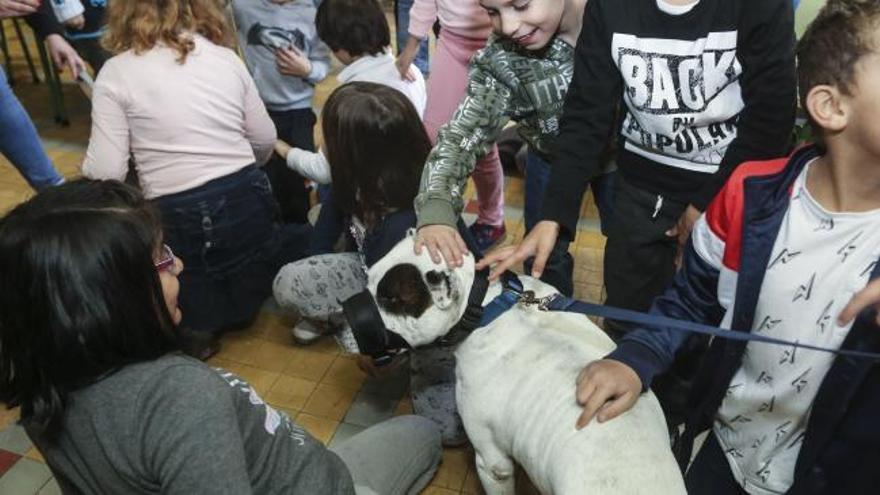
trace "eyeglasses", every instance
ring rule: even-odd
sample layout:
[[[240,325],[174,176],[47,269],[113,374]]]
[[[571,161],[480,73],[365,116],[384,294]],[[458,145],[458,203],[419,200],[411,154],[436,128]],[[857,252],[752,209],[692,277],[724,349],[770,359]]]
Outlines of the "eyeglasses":
[[[163,244],[162,247],[161,258],[153,264],[157,271],[170,270],[175,266],[175,257],[173,252],[167,244]]]

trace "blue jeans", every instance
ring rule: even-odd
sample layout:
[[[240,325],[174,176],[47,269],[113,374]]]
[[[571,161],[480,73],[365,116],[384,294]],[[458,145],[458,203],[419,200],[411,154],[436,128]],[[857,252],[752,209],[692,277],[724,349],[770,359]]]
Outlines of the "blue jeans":
[[[12,92],[5,75],[4,71],[0,68],[0,151],[13,165],[26,180],[31,187],[38,191],[50,186],[59,184],[64,181],[63,177],[57,172],[45,152],[33,123],[17,98]]]
[[[409,37],[408,27],[409,25],[409,12],[415,0],[395,0],[396,10],[395,17],[397,49],[398,54],[402,51],[406,44]],[[429,68],[428,41],[426,38],[420,45],[414,63],[420,70],[426,78],[429,74]]]
[[[523,214],[526,233],[530,231],[540,219],[544,194],[550,175],[550,164],[535,152],[529,150],[526,157],[524,212]],[[568,247],[576,232],[560,231],[560,235],[547,261],[541,280],[553,286],[562,293],[568,296],[573,295],[573,259],[568,251]],[[613,185],[617,172],[611,172],[600,176],[590,183],[599,212],[601,227],[603,234],[611,221],[613,202]],[[524,263],[524,273],[531,273],[533,258],[529,258]]]
[[[196,331],[218,332],[246,326],[253,320],[264,301],[271,295],[272,281],[280,267],[304,256],[311,228],[307,225],[295,224],[280,225],[280,209],[274,199],[269,180],[263,170],[253,166],[248,167],[190,190],[157,198],[153,200],[161,212],[165,234],[165,241],[184,262],[184,269],[180,276],[179,302],[183,316],[182,325]]]

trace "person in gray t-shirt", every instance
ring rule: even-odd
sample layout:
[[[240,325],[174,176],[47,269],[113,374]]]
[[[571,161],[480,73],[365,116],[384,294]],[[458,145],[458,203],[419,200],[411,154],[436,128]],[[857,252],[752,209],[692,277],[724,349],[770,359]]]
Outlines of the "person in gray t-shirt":
[[[417,494],[433,476],[441,456],[439,431],[430,420],[412,416],[399,417],[377,425],[329,450],[288,418],[265,403],[243,379],[175,352],[181,312],[177,305],[178,280],[184,264],[163,244],[157,213],[139,192],[119,182],[82,179],[48,190],[17,207],[0,220],[0,324],[0,402],[21,408],[21,423],[47,462],[64,493],[353,494]]]

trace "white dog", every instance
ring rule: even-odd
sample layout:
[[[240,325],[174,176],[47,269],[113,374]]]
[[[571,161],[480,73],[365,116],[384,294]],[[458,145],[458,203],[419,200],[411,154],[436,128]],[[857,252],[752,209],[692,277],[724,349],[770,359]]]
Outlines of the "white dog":
[[[466,430],[476,452],[476,466],[486,494],[514,494],[514,459],[523,467],[541,493],[568,495],[593,494],[685,494],[682,476],[672,454],[664,416],[654,394],[646,392],[631,410],[606,424],[593,421],[580,431],[574,427],[582,409],[575,401],[575,381],[580,370],[590,361],[602,358],[614,348],[613,342],[584,315],[549,311],[517,304],[486,326],[473,331],[456,349],[457,405]],[[412,233],[369,270],[368,290],[374,297],[386,329],[398,335],[412,347],[428,345],[447,333],[462,317],[475,276],[473,256],[466,256],[463,267],[454,270],[433,263],[427,253],[414,255]],[[556,292],[552,287],[529,277],[520,277],[526,289],[541,297]],[[501,283],[491,284],[483,302],[484,306],[501,292]]]

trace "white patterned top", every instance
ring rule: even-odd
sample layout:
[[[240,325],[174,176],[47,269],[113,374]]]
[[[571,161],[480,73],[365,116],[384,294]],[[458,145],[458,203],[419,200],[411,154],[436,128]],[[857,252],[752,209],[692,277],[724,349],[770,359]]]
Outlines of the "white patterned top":
[[[827,211],[812,197],[806,187],[809,163],[794,184],[789,208],[784,218],[770,258],[756,309],[752,332],[766,336],[833,348],[840,347],[852,324],[837,326],[836,318],[855,292],[864,287],[880,253],[880,210],[861,213],[835,213]],[[833,354],[751,342],[746,349],[741,366],[730,382],[726,397],[716,416],[714,432],[723,448],[735,477],[747,492],[754,495],[783,493],[792,485],[795,465],[803,441],[812,404],[824,378],[834,361]]]

